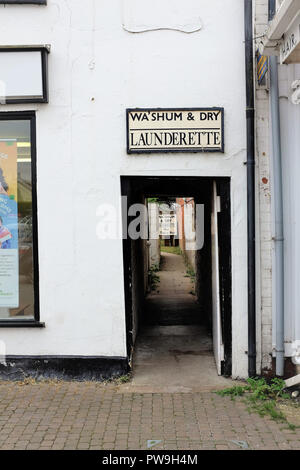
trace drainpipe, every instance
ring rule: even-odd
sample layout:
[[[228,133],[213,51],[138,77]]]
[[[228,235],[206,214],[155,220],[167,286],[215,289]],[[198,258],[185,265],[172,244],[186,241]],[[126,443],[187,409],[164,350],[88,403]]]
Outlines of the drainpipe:
[[[245,32],[245,60],[246,82],[246,110],[247,132],[247,186],[248,228],[248,373],[250,378],[256,376],[256,273],[255,242],[255,137],[254,116],[255,118],[254,97],[254,82],[253,59],[253,4],[252,0],[244,0]]]
[[[275,235],[273,239],[275,246],[275,281],[276,315],[276,376],[284,376],[284,240],[283,217],[283,199],[282,176],[281,134],[280,129],[280,115],[279,102],[278,79],[278,68],[276,56],[271,56],[269,60],[270,68],[270,94],[271,108],[273,153],[272,157],[273,163],[273,190],[275,218]],[[270,10],[270,20],[273,17]],[[272,1],[269,2],[271,7]]]

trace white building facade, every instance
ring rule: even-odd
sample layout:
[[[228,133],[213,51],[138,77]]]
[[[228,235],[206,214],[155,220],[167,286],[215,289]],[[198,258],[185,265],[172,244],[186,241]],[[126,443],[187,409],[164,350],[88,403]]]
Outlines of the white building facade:
[[[283,264],[282,275],[278,271],[278,266],[273,242],[273,310],[273,350],[275,356],[278,349],[278,331],[277,324],[281,315],[283,318],[281,331],[284,354],[286,361],[299,368],[300,362],[300,345],[299,298],[298,290],[299,282],[299,250],[297,242],[299,238],[299,192],[298,188],[300,143],[300,16],[300,2],[296,0],[284,0],[282,1],[260,2],[266,4],[259,7],[266,9],[269,5],[270,11],[269,19],[265,14],[265,24],[260,27],[261,37],[257,40],[257,44],[262,54],[269,56],[269,63],[274,57],[275,63],[274,67],[278,82],[278,87],[272,95],[272,82],[269,87],[270,91],[266,96],[264,107],[264,115],[269,123],[269,141],[271,145],[271,189],[273,197],[272,206],[272,234],[275,239],[276,223],[276,216],[275,195],[278,191],[280,182],[274,173],[274,164],[272,164],[278,153],[281,160],[281,172],[283,219]],[[281,278],[283,296],[282,309],[276,301],[277,277]],[[272,111],[272,97],[273,95],[273,106],[278,109]],[[279,139],[274,141],[277,134]],[[263,106],[262,99],[259,105]]]
[[[31,201],[31,212],[36,230],[31,239],[34,262],[31,267],[34,277],[31,294],[23,294],[19,272],[19,291],[10,303],[3,300],[0,307],[0,337],[4,358],[0,374],[15,373],[16,365],[24,371],[43,373],[49,369],[61,370],[65,364],[71,375],[95,377],[124,373],[128,368],[128,351],[122,236],[121,177],[188,178],[226,179],[230,182],[232,354],[232,377],[248,377],[247,165],[244,17],[244,3],[240,0],[188,0],[184,2],[177,0],[84,0],[49,1],[19,3],[1,1],[0,63],[8,64],[8,53],[28,54],[23,66],[17,56],[12,56],[12,70],[18,71],[17,75],[7,73],[2,81],[8,80],[7,89],[11,90],[11,99],[4,100],[0,106],[0,137],[5,145],[16,146],[19,169],[18,183],[20,188],[22,176],[21,160],[31,159],[32,171],[31,183],[36,195]],[[132,154],[127,152],[126,110],[135,108],[152,109],[157,108],[170,109],[224,108],[224,151]],[[268,373],[272,368],[272,250],[268,104],[267,89],[257,87],[257,115],[256,254],[256,329],[257,373]],[[257,32],[261,30],[269,6],[262,0],[254,2]],[[25,137],[9,133],[10,121],[23,121],[32,127]],[[113,215],[111,222],[115,222],[109,236],[103,238],[103,222],[108,212]],[[35,86],[30,79],[28,89],[19,89],[18,77],[35,77],[42,71]],[[292,105],[285,104],[285,112],[298,114]],[[297,281],[287,288],[295,290],[289,301],[295,300]],[[26,141],[32,153],[22,157]],[[291,195],[296,213],[297,200]],[[19,269],[25,264],[19,260]]]

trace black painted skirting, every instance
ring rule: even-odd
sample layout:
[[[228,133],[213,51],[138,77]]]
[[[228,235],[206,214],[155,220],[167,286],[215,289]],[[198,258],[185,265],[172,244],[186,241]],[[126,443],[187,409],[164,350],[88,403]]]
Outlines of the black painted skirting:
[[[22,380],[27,377],[31,377],[38,380],[49,379],[88,381],[101,381],[116,378],[127,374],[129,371],[128,359],[123,357],[92,357],[60,356],[6,356],[6,364],[0,364],[0,380]]]

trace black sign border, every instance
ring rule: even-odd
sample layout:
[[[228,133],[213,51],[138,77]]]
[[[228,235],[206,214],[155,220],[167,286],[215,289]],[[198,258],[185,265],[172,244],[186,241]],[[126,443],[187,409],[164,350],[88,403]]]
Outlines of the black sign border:
[[[0,53],[19,52],[41,52],[42,79],[42,83],[43,93],[42,97],[37,97],[39,98],[29,96],[9,98],[5,98],[5,102],[1,106],[1,110],[4,105],[13,104],[21,104],[44,103],[49,104],[49,94],[48,71],[48,56],[51,50],[44,45],[38,46],[0,46]]]
[[[163,153],[225,153],[225,144],[224,140],[225,136],[224,130],[225,112],[223,107],[194,107],[190,108],[127,108],[126,111],[127,137],[126,135],[127,143],[127,154],[131,155],[134,154],[140,154]],[[158,111],[158,112],[173,111],[221,111],[222,117],[221,127],[222,139],[222,147],[218,150],[209,148],[197,149],[193,148],[177,149],[161,149],[153,150],[155,149],[143,150],[131,150],[129,144],[129,114],[133,112],[149,112]]]

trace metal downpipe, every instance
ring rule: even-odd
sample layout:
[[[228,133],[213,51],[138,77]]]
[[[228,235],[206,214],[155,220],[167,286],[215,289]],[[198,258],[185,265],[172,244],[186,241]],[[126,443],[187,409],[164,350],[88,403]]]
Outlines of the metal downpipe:
[[[248,373],[250,378],[256,376],[256,280],[255,225],[255,128],[254,121],[255,117],[254,100],[254,81],[253,58],[253,4],[252,0],[244,0],[245,28],[245,60],[246,82],[246,109],[247,131],[247,184],[248,228]]]
[[[275,294],[276,298],[276,376],[284,376],[284,240],[283,217],[283,199],[282,176],[282,164],[281,145],[280,122],[279,96],[278,85],[278,72],[277,57],[273,55],[270,59],[270,90],[271,108],[272,130],[272,135],[273,153],[272,157],[273,165],[273,173],[274,187],[273,191],[275,214],[275,234],[274,238],[275,248],[275,265],[276,275],[275,273],[276,290]]]

